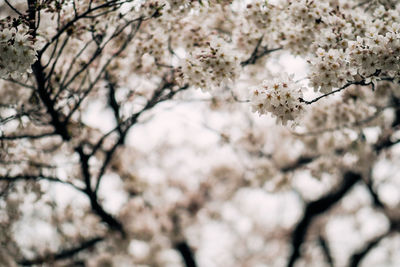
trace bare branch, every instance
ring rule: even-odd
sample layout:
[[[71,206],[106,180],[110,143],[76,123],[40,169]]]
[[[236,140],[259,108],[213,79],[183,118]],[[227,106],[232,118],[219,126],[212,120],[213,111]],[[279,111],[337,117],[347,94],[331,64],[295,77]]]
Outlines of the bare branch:
[[[187,243],[188,242],[183,241],[175,244],[175,247],[181,255],[184,261],[186,267],[196,267],[197,265],[195,260],[193,251]]]
[[[255,64],[257,60],[270,53],[281,50],[282,48],[282,47],[271,49],[267,49],[269,48],[265,46],[261,46],[261,45],[264,35],[258,40],[258,41],[255,48],[252,53],[250,57],[246,60],[240,63],[242,67],[243,66],[249,65],[254,64]]]
[[[23,16],[23,14],[19,11],[12,5],[10,4],[8,0],[4,0],[7,5],[16,13],[20,16]]]
[[[371,240],[361,249],[351,256],[350,260],[349,267],[355,267],[359,266],[359,265],[365,256],[375,247],[379,244],[381,240],[383,240],[388,234],[389,236],[390,231],[389,231]]]
[[[29,181],[44,180],[68,185],[79,191],[83,192],[84,189],[81,188],[73,184],[73,183],[62,180],[56,177],[41,175],[30,175],[20,174],[22,175],[8,176],[0,176],[0,181],[14,182],[19,181]]]
[[[328,263],[330,267],[334,267],[334,261],[328,244],[324,237],[321,234],[318,239],[318,241],[321,247],[327,262]]]
[[[102,237],[95,237],[90,239],[89,239],[82,242],[77,246],[69,248],[64,249],[54,254],[49,254],[34,259],[28,260],[30,259],[23,259],[17,262],[19,264],[24,266],[37,264],[52,263],[56,261],[70,258],[76,254],[77,254],[82,251],[92,248],[98,243],[104,240],[106,238]]]
[[[126,235],[122,224],[116,219],[111,215],[105,211],[103,207],[99,203],[96,192],[93,191],[91,187],[91,176],[89,170],[89,164],[88,162],[90,157],[86,154],[84,152],[82,147],[78,147],[76,150],[80,157],[81,169],[85,184],[86,188],[82,191],[86,194],[90,201],[92,209],[110,228],[111,230],[115,230],[121,233],[124,238]]]
[[[104,174],[107,167],[111,160],[114,153],[119,146],[123,144],[127,133],[132,126],[137,123],[139,116],[144,112],[152,108],[159,103],[171,99],[177,93],[181,91],[185,90],[190,86],[185,85],[175,90],[169,90],[175,84],[164,79],[160,86],[154,91],[153,95],[142,110],[134,114],[130,117],[116,126],[112,131],[118,130],[120,131],[120,135],[118,140],[111,149],[106,152],[106,156],[97,178],[97,180],[95,188],[95,192],[97,192],[99,188],[101,179]],[[93,150],[92,155],[95,153],[98,148],[100,148],[101,144],[104,140],[104,138],[101,138],[98,143]],[[166,90],[170,91],[164,95],[163,94]],[[105,135],[105,136],[109,136],[110,132]]]
[[[6,136],[0,136],[0,140],[10,140],[27,139],[38,139],[47,137],[56,135],[56,133],[52,132],[48,132],[50,133],[45,133],[33,135],[29,134],[16,135]]]
[[[95,7],[92,7],[90,4],[86,11],[79,15],[74,17],[74,19],[65,24],[63,27],[58,30],[58,31],[44,47],[39,51],[38,56],[40,60],[41,56],[50,45],[55,41],[65,32],[79,20],[83,18],[85,18],[90,14],[98,10],[114,6],[122,5],[125,1],[112,0],[114,1],[109,1],[105,3]],[[31,1],[33,0],[28,0]]]
[[[324,94],[309,101],[302,99],[304,98],[299,98],[299,101],[306,104],[311,104],[316,102],[320,100],[321,99],[334,94],[343,90],[352,85],[359,85],[366,86],[370,85],[374,86],[372,82],[366,83],[365,80],[361,80],[363,81],[357,81],[349,82],[343,86],[339,88],[328,93]]]
[[[308,203],[305,209],[304,215],[296,227],[292,234],[292,250],[287,266],[289,267],[293,267],[298,258],[301,257],[300,248],[303,243],[307,233],[309,227],[314,219],[328,210],[342,198],[361,178],[360,174],[349,171],[343,175],[343,179],[341,184],[337,190],[326,195],[315,201]]]
[[[282,168],[281,167],[281,171],[285,173],[285,172],[289,172],[297,169],[311,162],[317,158],[319,157],[315,156],[300,156],[295,162],[289,165]]]

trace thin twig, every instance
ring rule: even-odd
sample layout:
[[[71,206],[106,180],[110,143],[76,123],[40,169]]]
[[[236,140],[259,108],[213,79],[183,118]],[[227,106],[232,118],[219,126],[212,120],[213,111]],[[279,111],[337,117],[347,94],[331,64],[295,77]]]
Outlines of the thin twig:
[[[4,0],[7,5],[15,12],[20,16],[23,16],[23,14],[17,10],[14,6],[9,3],[8,0]]]
[[[25,259],[18,261],[18,264],[25,266],[36,265],[47,263],[52,263],[53,265],[54,261],[56,261],[65,259],[70,258],[76,254],[82,251],[93,247],[98,243],[104,240],[106,238],[102,237],[96,237],[84,241],[82,242],[77,246],[61,250],[58,252],[54,254],[48,254],[31,260]]]
[[[299,101],[306,104],[311,104],[316,102],[320,100],[321,99],[336,93],[341,91],[352,85],[361,85],[365,86],[373,84],[372,82],[368,83],[364,82],[366,81],[364,80],[360,81],[357,81],[349,82],[343,86],[339,88],[328,93],[324,94],[309,101],[302,99],[304,98],[299,98]]]

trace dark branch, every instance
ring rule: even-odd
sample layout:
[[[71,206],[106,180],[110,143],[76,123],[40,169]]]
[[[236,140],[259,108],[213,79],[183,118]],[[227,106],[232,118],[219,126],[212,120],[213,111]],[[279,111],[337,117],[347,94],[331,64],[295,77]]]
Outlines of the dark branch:
[[[267,49],[269,48],[265,46],[261,46],[262,41],[264,36],[262,36],[258,41],[255,48],[252,53],[250,57],[246,60],[240,63],[242,67],[243,66],[249,65],[254,64],[255,64],[257,60],[268,54],[282,49],[282,47],[271,49]]]
[[[372,173],[372,171],[370,171],[367,178],[363,180],[371,196],[373,203],[374,206],[380,209],[384,210],[385,207],[383,203],[380,199],[378,195],[373,186]]]
[[[126,235],[125,231],[121,222],[120,222],[115,218],[111,215],[105,211],[98,201],[97,196],[93,191],[85,191],[88,196],[90,200],[91,206],[93,210],[103,221],[105,223],[109,226],[111,230],[115,230],[121,233],[122,237],[125,237]]]
[[[393,122],[392,123],[392,128],[394,128],[400,125],[400,99],[394,96],[392,96],[392,99],[393,105],[395,108],[395,118]]]
[[[175,248],[181,255],[184,261],[186,267],[196,267],[197,265],[195,260],[193,251],[192,250],[187,243],[188,242],[183,241],[175,244]]]
[[[23,16],[23,14],[19,11],[12,5],[10,4],[8,0],[5,0],[5,3],[15,12],[20,16]]]
[[[65,181],[62,180],[56,177],[47,176],[41,175],[26,175],[22,174],[24,175],[6,176],[0,176],[0,181],[14,182],[19,181],[28,181],[47,180],[45,181],[60,183],[65,184],[71,186],[77,190],[79,191],[83,191],[83,189],[69,182]]]
[[[318,240],[323,252],[324,252],[324,257],[325,255],[326,260],[330,267],[334,267],[334,260],[333,260],[331,252],[327,242],[323,236],[321,235],[320,235]]]
[[[56,134],[52,132],[50,133],[46,133],[34,135],[27,134],[19,135],[4,136],[0,136],[0,140],[11,140],[26,139],[24,138],[31,139],[38,139],[47,137],[56,135]]]
[[[335,191],[326,195],[315,201],[308,203],[305,209],[303,217],[297,225],[295,229],[292,234],[292,250],[287,266],[289,267],[293,267],[296,261],[300,256],[300,248],[303,243],[309,227],[312,222],[315,218],[328,210],[342,198],[352,187],[356,183],[361,180],[361,176],[357,173],[349,171],[344,174],[343,180],[339,188]]]
[[[105,78],[108,83],[109,94],[108,95],[108,103],[113,111],[117,126],[118,130],[120,136],[123,135],[121,128],[119,126],[120,120],[120,116],[119,105],[115,97],[115,84],[110,80],[111,78],[108,72],[106,70],[105,77]]]
[[[70,136],[68,132],[66,124],[60,120],[60,116],[54,108],[55,104],[50,97],[46,90],[46,80],[44,70],[39,58],[32,66],[32,69],[36,79],[37,85],[37,91],[39,96],[46,108],[48,113],[51,117],[51,122],[54,128],[56,133],[60,135],[64,140],[70,140]],[[29,26],[31,31],[34,38],[36,35],[36,0],[28,0],[29,22]]]
[[[102,46],[97,49],[95,53],[89,61],[70,78],[66,83],[67,84],[62,83],[61,87],[66,87],[81,73],[87,69],[92,61],[96,58],[110,41],[121,33],[122,33],[125,28],[129,26],[134,22],[137,21],[137,24],[133,27],[123,43],[117,51],[105,62],[97,76],[90,84],[76,104],[69,113],[66,118],[67,123],[74,113],[80,106],[83,101],[88,95],[94,87],[97,82],[98,82],[105,72],[108,65],[118,56],[123,52],[129,43],[134,37],[138,31],[142,23],[142,18],[136,20],[132,20],[128,22],[121,28],[116,30],[113,34]]]
[[[84,241],[78,246],[67,249],[62,250],[58,252],[55,254],[51,254],[39,257],[31,260],[25,259],[19,261],[18,264],[25,266],[28,266],[36,264],[42,264],[52,262],[59,260],[67,259],[82,251],[93,247],[99,242],[103,241],[105,237],[96,237],[91,239]]]
[[[316,102],[323,98],[341,91],[352,85],[360,85],[365,86],[372,85],[374,88],[374,84],[372,82],[366,83],[365,80],[361,80],[363,81],[357,81],[349,82],[343,86],[326,94],[324,94],[309,101],[302,99],[304,98],[299,98],[299,101],[306,104],[311,104]]]
[[[298,168],[303,166],[311,162],[317,158],[318,157],[306,156],[300,156],[295,162],[289,165],[282,168],[281,167],[281,171],[285,173],[285,172],[289,172],[297,169]]]
[[[388,216],[386,208],[373,187],[372,180],[372,174],[370,171],[368,179],[363,180],[372,198],[374,206],[382,211],[386,215],[390,222],[390,226],[389,230],[366,243],[363,247],[354,253],[350,258],[349,267],[357,267],[370,251],[379,244],[381,240],[388,236],[391,232],[399,230],[399,224],[398,220],[391,218]]]
[[[95,11],[106,8],[121,5],[123,4],[123,2],[117,1],[113,0],[115,1],[110,1],[95,7],[93,7],[89,6],[87,10],[80,14],[74,17],[74,19],[65,24],[51,39],[39,52],[38,58],[42,57],[41,56],[48,47],[55,41],[65,32],[71,27],[79,20],[83,18],[87,18],[87,16]],[[37,2],[34,0],[29,0],[27,1],[32,1]]]
[[[175,90],[171,88],[176,84],[163,80],[159,87],[155,90],[152,96],[143,109],[138,112],[134,114],[124,121],[120,123],[110,132],[104,135],[95,146],[93,150],[92,155],[100,148],[103,141],[108,136],[113,132],[119,129],[120,135],[118,140],[113,147],[106,152],[105,159],[99,173],[94,191],[97,192],[103,175],[105,172],[107,167],[110,162],[115,151],[119,146],[124,144],[124,140],[130,128],[137,123],[139,116],[144,112],[152,108],[157,105],[157,104],[167,100],[172,99],[175,94],[181,91],[185,90],[190,86],[185,85]],[[165,92],[169,90],[169,92]]]
[[[387,232],[371,240],[361,249],[357,252],[351,256],[349,266],[351,267],[355,267],[359,266],[359,264],[363,259],[372,249],[378,245],[380,241],[386,237],[389,233],[390,232]]]
[[[111,228],[109,229],[115,230],[121,233],[123,237],[126,235],[122,224],[115,218],[104,210],[104,209],[100,204],[98,200],[96,192],[92,190],[91,185],[91,176],[89,170],[89,164],[88,162],[90,157],[86,154],[84,152],[82,147],[78,147],[76,150],[80,157],[81,169],[85,184],[86,188],[83,190],[86,195],[89,198],[92,210],[101,218],[103,222],[107,224]]]

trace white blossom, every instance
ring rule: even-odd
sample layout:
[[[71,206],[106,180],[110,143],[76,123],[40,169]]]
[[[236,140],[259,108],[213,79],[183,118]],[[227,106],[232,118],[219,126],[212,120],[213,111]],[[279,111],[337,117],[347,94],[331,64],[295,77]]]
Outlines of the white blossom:
[[[262,85],[253,88],[251,104],[252,102],[252,111],[257,112],[261,115],[270,113],[277,118],[277,121],[285,125],[286,125],[288,121],[292,121],[299,117],[303,111],[303,106],[299,99],[303,97],[302,92],[303,88],[297,85],[293,80],[293,76],[284,75],[273,80],[264,80]]]
[[[235,52],[225,41],[219,38],[213,38],[211,41],[206,43],[204,47],[199,47],[189,54],[188,58],[186,58],[182,68],[184,80],[191,82],[194,87],[198,87],[205,91],[210,91],[214,88],[219,88],[235,80],[238,75],[239,67],[239,58],[234,54]]]
[[[0,29],[0,78],[6,78],[11,77],[15,79],[27,72],[31,72],[31,65],[35,62],[36,58],[36,53],[34,45],[32,41],[30,41],[28,34],[22,26],[20,26],[17,31],[15,28],[10,29],[6,28]]]

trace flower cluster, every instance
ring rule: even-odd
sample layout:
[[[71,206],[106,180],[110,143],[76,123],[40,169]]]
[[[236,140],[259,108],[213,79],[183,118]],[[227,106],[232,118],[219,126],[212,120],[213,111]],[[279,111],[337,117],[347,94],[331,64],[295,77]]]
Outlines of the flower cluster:
[[[170,9],[175,10],[182,12],[186,7],[190,6],[190,5],[192,1],[188,0],[167,0]]]
[[[140,1],[142,2],[137,8],[138,13],[145,18],[158,17],[167,15],[166,17],[170,16],[170,18],[178,16],[178,17],[186,15],[190,12],[191,8],[194,3],[190,0],[150,0],[146,1]]]
[[[168,59],[168,40],[166,36],[161,29],[156,29],[145,32],[141,32],[134,41],[136,49],[133,52],[131,56],[135,58],[135,60],[131,60],[131,58],[129,58],[132,67],[138,70],[142,68],[144,72],[155,72],[157,69],[157,64],[164,64],[168,66],[169,62],[162,62]]]
[[[346,62],[343,53],[336,49],[331,49],[326,53],[324,49],[320,48],[317,51],[316,56],[311,62],[310,60],[311,66],[310,83],[314,89],[314,90],[318,90],[323,93],[328,93],[332,91],[332,88],[338,88],[344,85],[347,80],[352,80],[352,76],[356,74],[356,69],[350,69],[346,68]]]
[[[31,66],[36,59],[36,52],[34,48],[33,43],[30,39],[25,28],[20,26],[17,28],[6,28],[0,29],[0,78],[7,78],[11,76],[12,78],[16,78],[27,72],[31,72]]]
[[[303,122],[304,126],[306,127],[308,132],[323,131],[329,131],[345,127],[350,128],[358,126],[364,122],[366,123],[371,116],[376,112],[376,108],[372,107],[366,102],[349,99],[346,101],[339,100],[332,102],[324,102],[319,105],[313,106],[310,113],[305,116]]]
[[[244,11],[244,15],[246,19],[247,20],[253,22],[255,27],[263,29],[267,28],[272,21],[273,15],[272,13],[271,15],[271,10],[272,6],[271,5],[267,5],[266,1],[259,0],[252,3],[250,3],[246,5],[246,9]]]
[[[139,15],[145,18],[150,18],[154,16],[158,17],[156,16],[162,15],[163,5],[164,3],[160,3],[160,1],[156,0],[153,0],[149,1],[143,1],[138,10],[138,15]]]
[[[205,47],[198,48],[192,53],[191,53],[182,66],[182,74],[184,80],[190,79],[190,83],[195,87],[201,88],[202,90],[207,91],[213,88],[218,88],[235,79],[238,75],[239,65],[239,61],[238,57],[234,55],[232,50],[231,50],[226,42],[216,37],[211,40],[211,42],[207,42]]]
[[[262,0],[258,0],[247,4],[246,6],[241,12],[242,19],[233,19],[238,22],[237,27],[233,28],[233,38],[235,41],[237,47],[242,51],[250,55],[261,38],[262,40],[261,46],[276,47],[280,45],[277,42],[279,33],[279,29],[281,25],[282,13],[279,8]],[[264,38],[264,36],[268,36],[268,38]]]
[[[311,73],[310,78],[311,84],[317,91],[318,89],[323,93],[332,92],[332,88],[338,88],[349,82],[355,81],[359,77],[371,79],[379,74],[385,77],[394,77],[398,75],[400,71],[399,59],[400,59],[400,23],[393,23],[385,33],[379,33],[375,28],[371,28],[364,37],[357,36],[356,40],[349,40],[346,45],[346,49],[330,49],[327,51],[322,48],[318,49],[315,57],[310,60],[311,66]]]
[[[202,46],[206,43],[207,33],[201,25],[193,24],[193,22],[183,21],[179,21],[171,26],[172,28],[172,38],[170,39],[171,45],[174,49],[181,47],[188,50],[196,46]]]
[[[305,0],[293,1],[289,4],[286,15],[287,19],[282,24],[281,34],[282,44],[296,54],[303,54],[309,51],[317,33],[322,27],[323,22],[329,17],[329,13],[332,9],[327,2],[320,1],[320,2]]]
[[[313,22],[317,21],[327,17],[326,16],[332,9],[328,2],[321,1],[319,2],[307,0],[302,0],[298,1],[291,1],[289,8],[291,14],[291,18],[296,22],[311,23],[315,23]]]
[[[302,113],[303,109],[302,103],[299,101],[302,97],[302,92],[303,88],[299,88],[295,83],[292,76],[285,75],[279,79],[275,79],[272,81],[268,80],[264,80],[261,86],[254,88],[251,100],[253,111],[261,114],[272,113],[282,124],[286,125],[288,121],[293,121]]]
[[[350,66],[359,70],[360,75],[364,76],[369,76],[373,74],[378,70],[392,77],[399,73],[400,69],[399,61],[400,57],[400,23],[395,23],[390,27],[389,31],[384,34],[380,34],[373,30],[369,31],[365,38],[357,37],[356,41],[349,42],[349,47],[347,51],[349,58]]]

